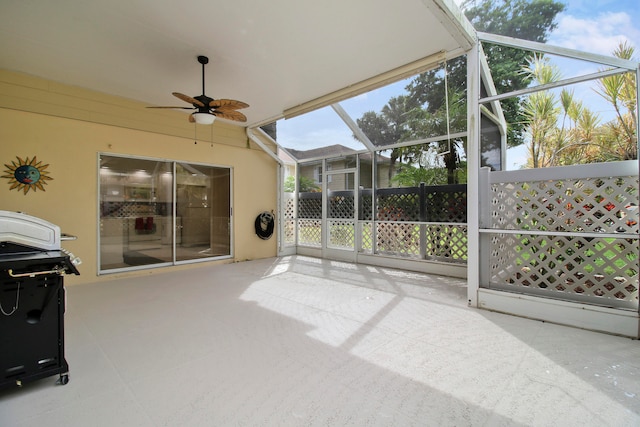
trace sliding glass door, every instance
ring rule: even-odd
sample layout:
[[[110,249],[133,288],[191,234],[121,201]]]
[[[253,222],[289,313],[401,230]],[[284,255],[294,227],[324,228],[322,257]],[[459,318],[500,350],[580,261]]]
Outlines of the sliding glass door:
[[[99,250],[99,270],[104,273],[139,268],[145,268],[231,256],[231,168],[161,160],[100,155],[99,193],[100,219]]]
[[[226,168],[215,167],[182,163],[177,163],[176,171],[176,260],[180,261],[229,255],[231,246],[230,225],[230,170]]]

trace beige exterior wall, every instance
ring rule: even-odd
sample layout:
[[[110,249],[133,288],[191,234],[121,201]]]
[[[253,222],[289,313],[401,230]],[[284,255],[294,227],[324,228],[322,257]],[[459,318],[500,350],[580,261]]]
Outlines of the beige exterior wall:
[[[232,167],[233,180],[233,233],[234,259],[219,262],[229,262],[276,256],[276,237],[265,241],[255,235],[253,223],[256,216],[264,210],[277,210],[277,163],[257,146],[249,143],[243,127],[216,121],[213,126],[196,126],[188,123],[186,114],[169,110],[149,110],[141,103],[59,84],[0,69],[0,165],[5,176],[8,169],[5,165],[36,156],[38,161],[49,165],[45,172],[53,179],[41,190],[24,192],[10,189],[11,179],[0,178],[0,210],[19,211],[44,219],[60,226],[63,232],[77,236],[77,240],[63,242],[63,247],[82,259],[81,276],[67,276],[66,284],[77,284],[130,275],[152,274],[173,269],[195,268],[212,262],[101,276],[97,276],[98,214],[98,153],[139,156]]]

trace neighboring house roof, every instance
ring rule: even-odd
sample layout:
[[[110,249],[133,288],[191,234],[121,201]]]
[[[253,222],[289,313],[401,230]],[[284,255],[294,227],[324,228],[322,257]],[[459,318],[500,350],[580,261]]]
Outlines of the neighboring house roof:
[[[342,145],[338,144],[327,146],[309,150],[299,150],[287,148],[286,150],[293,156],[298,160],[304,160],[316,158],[320,158],[356,154],[358,151]]]
[[[339,144],[335,144],[329,146],[308,150],[299,150],[287,148],[286,151],[293,156],[299,161],[302,161],[310,159],[314,159],[336,157],[361,153],[361,159],[368,160],[372,159],[372,153],[366,152],[364,153]],[[381,155],[377,157],[379,163],[386,163],[389,159],[388,157]]]

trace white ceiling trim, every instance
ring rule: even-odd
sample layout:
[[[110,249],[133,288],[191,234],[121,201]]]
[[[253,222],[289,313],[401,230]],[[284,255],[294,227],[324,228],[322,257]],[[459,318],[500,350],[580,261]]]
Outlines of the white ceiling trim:
[[[376,76],[354,84],[286,110],[283,113],[285,119],[292,118],[345,100],[371,91],[409,77],[426,71],[435,68],[446,59],[446,54],[444,50],[421,59]]]

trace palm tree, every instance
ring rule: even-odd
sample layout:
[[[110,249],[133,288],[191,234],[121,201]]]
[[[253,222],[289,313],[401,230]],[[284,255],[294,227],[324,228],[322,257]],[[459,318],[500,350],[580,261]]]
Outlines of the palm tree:
[[[600,80],[598,93],[613,106],[616,114],[615,120],[608,122],[604,127],[601,142],[603,159],[614,157],[620,160],[637,159],[637,147],[638,137],[636,133],[637,125],[636,107],[637,103],[636,94],[636,83],[633,73],[624,74],[607,77]],[[624,41],[613,52],[614,56],[623,59],[632,59],[635,48]]]
[[[542,91],[531,94],[523,103],[523,109],[527,124],[526,131],[528,138],[527,146],[529,154],[527,166],[536,168],[549,166],[550,161],[553,157],[553,153],[559,149],[558,145],[563,145],[562,135],[558,135],[557,123],[560,110],[557,106],[558,102],[554,94],[548,91]],[[527,66],[523,68],[522,72],[529,75],[534,81],[541,85],[547,84],[559,80],[561,74],[557,68],[549,63],[547,59],[539,55],[534,55]],[[555,147],[550,144],[555,140]]]

